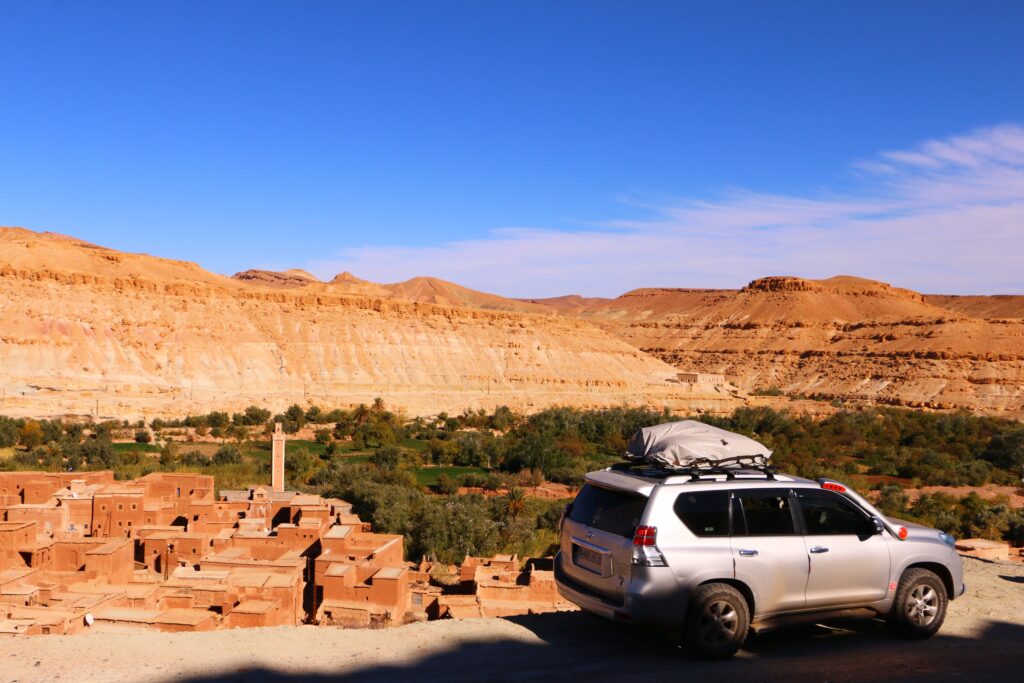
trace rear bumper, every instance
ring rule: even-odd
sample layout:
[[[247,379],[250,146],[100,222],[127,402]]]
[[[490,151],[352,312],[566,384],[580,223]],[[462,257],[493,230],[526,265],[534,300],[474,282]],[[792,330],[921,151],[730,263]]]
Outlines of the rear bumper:
[[[633,566],[631,580],[625,588],[620,601],[601,595],[574,581],[564,570],[560,551],[554,558],[554,577],[559,594],[584,610],[607,619],[631,623],[646,624],[675,629],[683,623],[687,598],[680,589],[670,569],[666,567],[647,567]]]

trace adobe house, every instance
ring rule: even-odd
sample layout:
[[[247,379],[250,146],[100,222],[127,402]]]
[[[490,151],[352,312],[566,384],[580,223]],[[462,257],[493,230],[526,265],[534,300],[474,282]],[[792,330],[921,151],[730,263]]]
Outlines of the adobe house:
[[[282,609],[280,603],[274,600],[245,599],[231,609],[224,621],[224,628],[246,628],[294,625],[288,618],[286,610]]]
[[[134,529],[146,525],[144,502],[145,487],[136,485],[107,486],[94,494],[92,532],[92,536],[123,537],[131,537]]]
[[[200,632],[213,630],[217,624],[216,614],[207,610],[190,609],[142,610],[123,608],[106,608],[97,611],[94,615],[95,622],[125,626],[131,626],[144,629],[165,632]]]
[[[73,481],[80,480],[87,485],[98,484],[114,485],[113,471],[90,472],[59,473],[41,472],[0,472],[0,506],[19,504],[29,504],[46,502],[54,491],[70,486]]]
[[[412,606],[406,567],[390,567],[378,568],[368,565],[354,565],[334,563],[328,566],[321,577],[322,599],[318,608],[316,622],[322,625],[337,625],[353,627],[371,627],[402,623]]]
[[[539,568],[535,562],[529,562],[525,568],[520,569],[518,556],[513,555],[496,555],[491,558],[479,558],[467,557],[460,568],[460,577],[473,576],[469,580],[472,596],[441,596],[438,600],[438,611],[440,617],[466,618],[474,616],[510,616],[569,610],[575,610],[575,606],[561,598],[555,585],[553,571]],[[464,598],[473,597],[472,602]]]
[[[109,541],[98,547],[88,550],[85,554],[85,567],[84,571],[87,578],[102,579],[107,583],[127,583],[132,579],[134,570],[134,543],[129,539],[120,539]]]
[[[212,478],[200,474],[156,473],[131,481],[115,482],[111,472],[85,473],[0,473],[0,633],[72,633],[84,629],[87,613],[99,624],[169,631],[185,631],[307,623],[376,626],[439,615],[440,587],[430,585],[430,576],[405,562],[403,536],[376,533],[354,514],[346,501],[258,486],[242,491],[222,491],[214,497]],[[500,569],[502,558],[490,558],[489,565]],[[518,564],[517,557],[504,562]]]

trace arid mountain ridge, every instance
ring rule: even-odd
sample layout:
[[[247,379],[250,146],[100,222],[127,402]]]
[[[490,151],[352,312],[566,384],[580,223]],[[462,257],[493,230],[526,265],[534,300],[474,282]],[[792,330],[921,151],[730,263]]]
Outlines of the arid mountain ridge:
[[[331,282],[373,289],[377,295],[486,309],[540,312],[585,320],[682,370],[724,374],[748,392],[781,391],[792,396],[942,409],[965,409],[996,414],[1024,415],[1024,295],[967,296],[924,294],[849,275],[817,280],[786,276],[764,277],[738,289],[641,288],[612,299],[571,295],[546,299],[505,299],[433,278],[417,278],[401,283],[378,285],[359,280],[347,273]],[[317,286],[307,281],[298,286]]]
[[[526,412],[553,405],[600,406],[627,404],[725,412],[743,402],[727,388],[678,384],[674,368],[587,322],[561,316],[497,310],[432,303],[382,295],[376,285],[341,276],[335,283],[317,283],[301,272],[248,274],[234,279],[211,273],[195,264],[115,251],[60,235],[4,227],[0,233],[0,413],[15,415],[79,414],[121,418],[142,415],[177,415],[213,410],[237,410],[251,403],[281,409],[293,402],[343,407],[383,397],[388,405],[415,415],[507,405]]]
[[[743,391],[673,382],[674,371],[722,373],[746,391],[778,390],[796,396],[945,409],[959,408],[1018,417],[1024,415],[1024,296],[931,296],[845,275],[824,280],[766,276],[736,290],[643,288],[612,299],[572,296],[526,300],[505,298],[425,276],[394,284],[377,284],[343,273],[326,283],[301,270],[279,272],[249,270],[227,279],[189,263],[113,251],[68,237],[4,228],[0,232],[0,272],[5,328],[0,334],[0,383],[8,387],[6,402],[55,407],[66,412],[105,411],[91,403],[114,403],[108,411],[183,412],[183,405],[222,407],[256,400],[345,404],[381,396],[415,414],[508,404],[525,411],[556,404],[597,406],[624,402],[707,410],[728,410],[748,400]]]

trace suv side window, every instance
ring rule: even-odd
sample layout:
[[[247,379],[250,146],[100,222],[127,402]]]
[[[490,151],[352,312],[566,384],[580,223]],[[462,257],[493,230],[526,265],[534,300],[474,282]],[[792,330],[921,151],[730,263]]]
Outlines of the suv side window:
[[[834,492],[822,490],[798,490],[799,504],[807,535],[870,535],[874,533],[874,525],[866,515],[850,502]]]
[[[722,537],[730,535],[729,516],[730,493],[726,491],[706,491],[704,492],[683,492],[677,498],[674,505],[674,509],[677,515],[692,533],[699,537]]]
[[[796,535],[789,491],[782,489],[736,491],[733,500],[733,535],[765,536]]]

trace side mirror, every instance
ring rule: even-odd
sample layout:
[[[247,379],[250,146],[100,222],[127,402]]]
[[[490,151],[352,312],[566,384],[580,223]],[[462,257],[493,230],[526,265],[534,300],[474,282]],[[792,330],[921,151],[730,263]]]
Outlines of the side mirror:
[[[885,530],[885,526],[882,520],[877,517],[873,516],[871,519],[873,523],[874,527],[874,534],[881,534]]]

